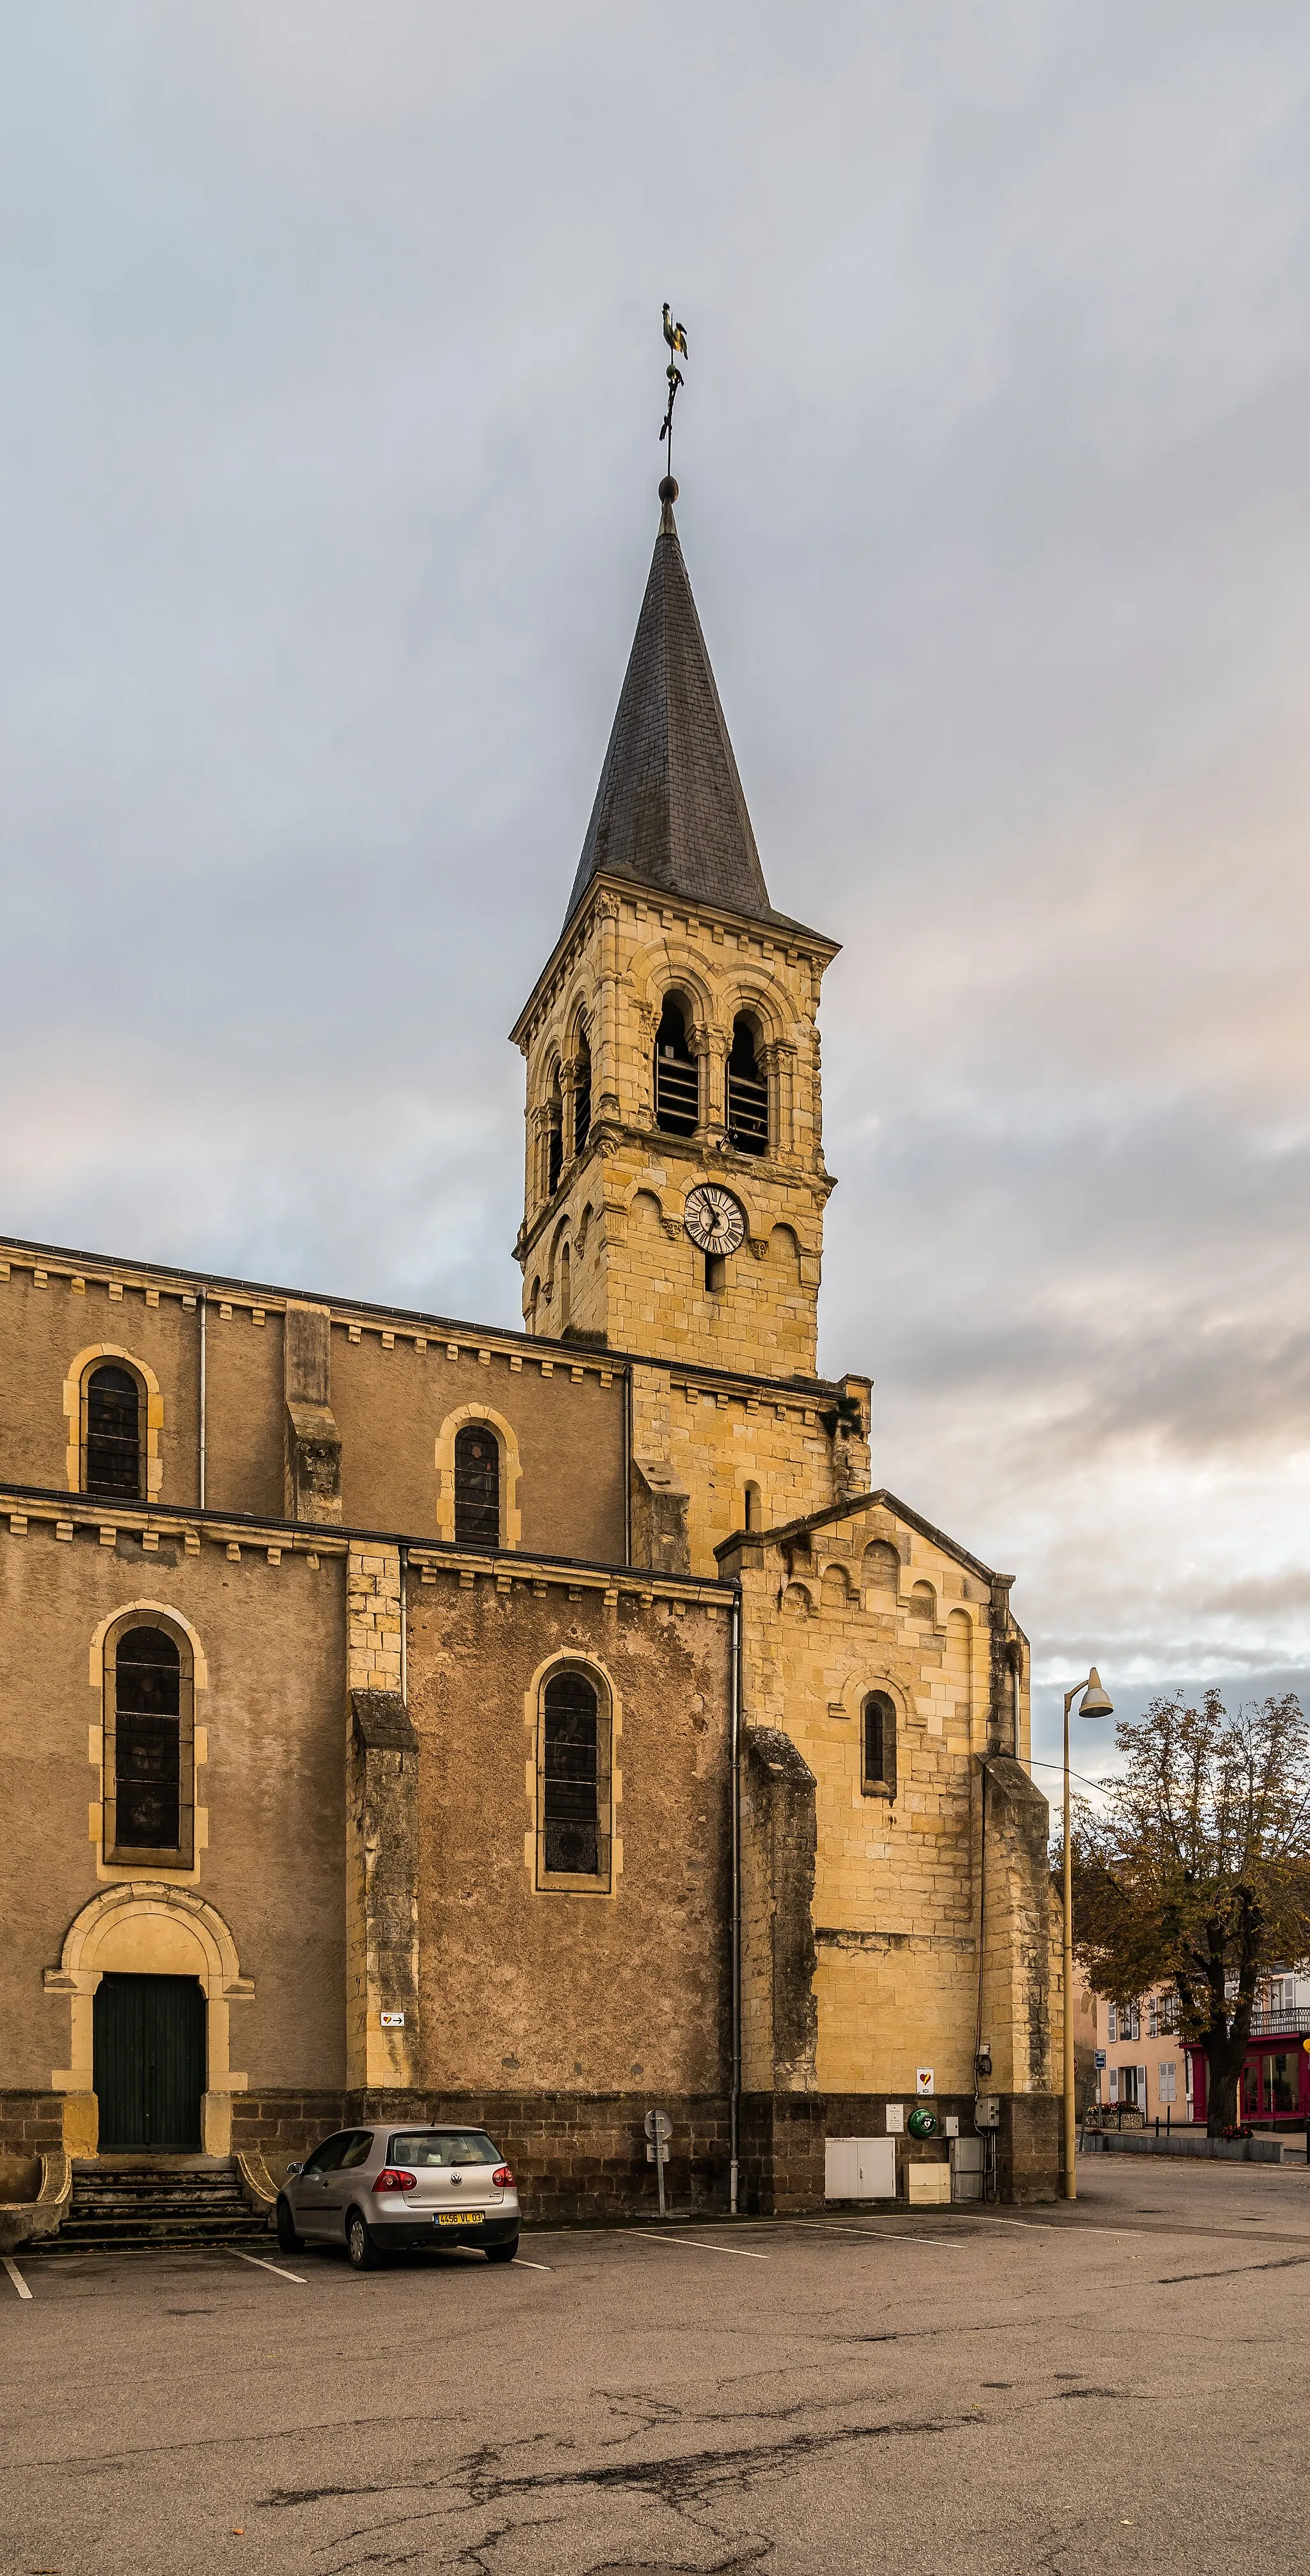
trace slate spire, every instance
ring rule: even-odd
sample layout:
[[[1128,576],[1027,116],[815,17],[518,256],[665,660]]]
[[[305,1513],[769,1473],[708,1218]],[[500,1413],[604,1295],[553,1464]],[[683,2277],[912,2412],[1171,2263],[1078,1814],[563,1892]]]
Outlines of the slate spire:
[[[666,476],[658,488],[663,512],[636,632],[566,918],[570,920],[592,878],[601,871],[617,873],[695,901],[764,920],[774,917],[672,512],[678,484]]]

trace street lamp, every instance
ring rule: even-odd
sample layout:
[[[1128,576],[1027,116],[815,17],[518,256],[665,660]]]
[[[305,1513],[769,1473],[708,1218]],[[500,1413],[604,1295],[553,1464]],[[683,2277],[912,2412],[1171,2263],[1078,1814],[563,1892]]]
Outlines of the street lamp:
[[[1079,1714],[1086,1719],[1104,1717],[1113,1714],[1112,1702],[1102,1686],[1097,1670],[1093,1665],[1085,1682],[1074,1685],[1064,1697],[1063,1983],[1063,2127],[1064,2149],[1063,2196],[1070,2201],[1076,2199],[1076,2121],[1075,2117],[1072,1924],[1070,1740],[1070,1709],[1081,1691]]]

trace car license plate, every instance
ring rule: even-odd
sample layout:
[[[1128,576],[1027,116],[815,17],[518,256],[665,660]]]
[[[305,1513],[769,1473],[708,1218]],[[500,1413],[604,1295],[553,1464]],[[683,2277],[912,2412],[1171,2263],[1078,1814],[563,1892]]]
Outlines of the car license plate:
[[[460,2212],[448,2214],[438,2214],[436,2220],[437,2227],[479,2227],[483,2222],[482,2213],[474,2213]]]

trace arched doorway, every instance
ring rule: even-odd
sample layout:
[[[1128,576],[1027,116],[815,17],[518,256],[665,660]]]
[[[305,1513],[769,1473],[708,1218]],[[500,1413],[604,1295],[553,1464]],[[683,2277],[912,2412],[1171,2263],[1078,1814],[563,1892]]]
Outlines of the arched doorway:
[[[242,1975],[234,1938],[220,1914],[193,1890],[122,1882],[101,1890],[73,1920],[63,1943],[60,1967],[45,1971],[45,1992],[67,1996],[70,2009],[70,2063],[53,2071],[53,2087],[65,2094],[65,2141],[76,2139],[70,2153],[201,2145],[207,2155],[230,2155],[232,2096],[247,2089],[248,2077],[230,2066],[230,2010],[254,1997],[254,1982]]]
[[[197,1977],[106,1972],[101,1977],[93,2001],[93,2086],[99,2107],[99,2149],[102,2153],[132,2149],[198,2151],[202,2144],[203,2099],[206,2087],[206,1998]]]

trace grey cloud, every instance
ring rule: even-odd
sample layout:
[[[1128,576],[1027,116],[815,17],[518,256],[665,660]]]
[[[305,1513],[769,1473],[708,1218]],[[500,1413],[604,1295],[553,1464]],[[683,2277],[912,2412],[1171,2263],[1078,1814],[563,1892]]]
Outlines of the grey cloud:
[[[11,10],[0,113],[0,302],[8,363],[0,422],[0,752],[7,1062],[0,1182],[15,1230],[512,1321],[522,1138],[518,1061],[502,1037],[555,935],[589,808],[653,537],[665,293],[694,331],[679,433],[680,521],[774,899],[844,939],[824,1017],[830,1209],[823,1359],[875,1371],[879,1473],[994,1561],[1012,1567],[1043,1671],[1104,1651],[1135,1677],[1303,1658],[1307,1331],[1304,741],[1310,602],[1310,31],[1299,8],[999,6],[668,9],[457,12],[415,0],[183,6],[111,0],[93,16]]]

